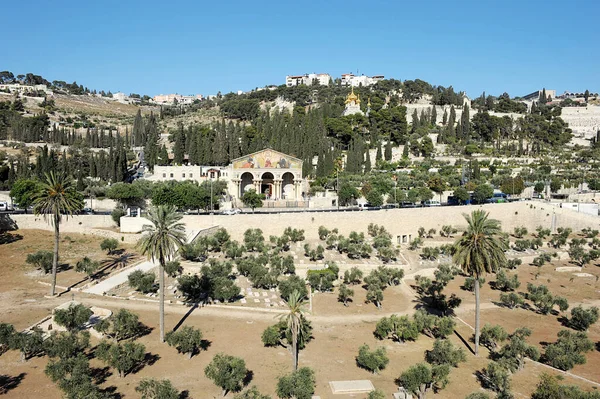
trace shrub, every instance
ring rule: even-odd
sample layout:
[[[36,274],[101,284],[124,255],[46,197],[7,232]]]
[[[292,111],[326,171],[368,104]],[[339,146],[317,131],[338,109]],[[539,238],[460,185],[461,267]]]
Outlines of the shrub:
[[[518,280],[518,276],[519,275],[515,274],[509,277],[504,270],[499,270],[496,276],[495,288],[504,291],[513,291],[519,287],[520,283]]]
[[[178,331],[172,331],[166,334],[166,342],[177,349],[179,353],[183,353],[188,355],[188,358],[192,358],[192,356],[200,350],[202,343],[202,332],[199,330],[189,326],[185,326]]]
[[[53,260],[53,253],[50,251],[44,251],[42,250],[32,254],[28,254],[26,259],[26,263],[34,266],[44,271],[46,274],[52,272]]]
[[[265,347],[272,347],[277,346],[281,344],[280,333],[278,325],[274,325],[266,328],[261,335],[261,339]]]
[[[475,288],[475,278],[470,276],[465,279],[463,286],[465,290],[473,292]],[[480,276],[478,280],[479,282],[479,287],[481,288],[485,283],[485,278],[481,277]]]
[[[485,388],[493,390],[503,397],[509,397],[510,391],[511,385],[509,372],[500,363],[493,361],[488,364],[488,365],[481,373],[482,378],[481,379],[482,384]]]
[[[500,301],[503,305],[508,307],[511,309],[513,309],[524,304],[524,300],[521,295],[512,292],[510,293],[501,293],[500,296]]]
[[[54,313],[54,321],[59,325],[65,327],[69,331],[75,331],[79,329],[88,322],[93,313],[91,309],[81,304],[77,304],[71,303],[67,309],[56,309]]]
[[[94,326],[94,329],[101,333],[118,341],[136,337],[142,334],[145,327],[140,323],[138,315],[125,309],[119,309],[117,312],[112,314],[109,318],[102,320]]]
[[[343,303],[345,307],[346,306],[347,306],[348,301],[352,301],[352,299],[351,299],[354,295],[354,290],[349,288],[346,284],[343,284],[339,286],[338,297],[338,301]]]
[[[360,347],[358,356],[356,357],[356,361],[358,366],[376,374],[381,370],[385,369],[385,368],[389,362],[389,358],[387,356],[385,348],[381,347],[371,351],[368,345],[365,344]]]
[[[145,357],[145,346],[141,344],[133,342],[127,342],[123,344],[119,343],[110,343],[106,341],[101,341],[96,350],[96,357],[101,360],[109,366],[117,370],[120,377],[124,377],[125,376],[141,364]]]
[[[316,384],[314,372],[313,370],[307,367],[303,367],[288,375],[280,377],[277,384],[277,389],[276,391],[279,398],[284,399],[310,399],[314,393],[315,385]]]
[[[513,258],[511,259],[507,259],[506,268],[511,269],[515,269],[520,265],[522,264],[522,260],[519,258]]]
[[[65,359],[77,356],[77,354],[82,353],[89,347],[90,339],[90,333],[87,331],[83,331],[79,333],[61,332],[54,332],[44,342],[44,350],[47,355],[52,358],[56,358]]]
[[[572,332],[568,330],[561,330],[558,334],[558,338],[556,342],[547,346],[544,356],[545,362],[556,368],[563,370],[569,370],[576,365],[586,363],[585,353],[593,349],[594,345],[592,341],[588,339],[587,334],[583,332]]]
[[[113,253],[118,247],[119,244],[117,239],[111,238],[106,238],[101,242],[100,246],[101,250],[106,251],[107,251],[109,255]]]
[[[569,326],[575,330],[586,331],[590,326],[598,321],[599,315],[599,311],[597,307],[592,307],[585,309],[580,305],[576,307],[571,309],[571,318],[568,322]]]
[[[156,276],[153,272],[149,272],[145,273],[140,270],[136,270],[128,275],[128,281],[130,286],[136,290],[143,293],[147,293],[156,291],[156,287],[154,285]]]
[[[433,346],[432,350],[426,351],[425,360],[432,365],[442,365],[446,364],[457,367],[460,362],[466,362],[466,354],[462,348],[455,348],[453,344],[448,340],[436,339]]]
[[[91,259],[86,256],[82,259],[76,263],[76,267],[75,269],[76,271],[81,273],[81,272],[85,273],[89,276],[91,277],[98,270],[100,266],[99,262],[91,260]]]
[[[363,272],[357,267],[353,267],[349,270],[346,270],[344,274],[344,283],[347,284],[352,284],[352,285],[360,283],[363,276]]]
[[[515,237],[520,239],[524,237],[528,232],[527,228],[523,227],[524,226],[514,227],[514,235]]]
[[[496,351],[498,344],[504,342],[508,338],[508,334],[501,325],[493,325],[487,324],[481,329],[480,338],[480,343],[491,351]]]
[[[289,277],[280,281],[278,285],[279,291],[281,296],[284,300],[288,300],[293,291],[298,291],[301,298],[308,298],[308,291],[306,287],[306,283],[303,279],[296,275],[293,275]]]
[[[248,371],[244,360],[240,358],[218,353],[204,370],[207,377],[212,380],[215,384],[223,389],[223,396],[230,391],[236,392],[241,390]]]
[[[180,262],[178,261],[170,261],[165,264],[164,270],[168,276],[174,278],[180,275],[183,271],[183,269]]]
[[[177,389],[175,389],[170,381],[166,379],[162,380],[158,380],[149,378],[143,378],[140,383],[134,390],[140,394],[142,399],[179,399],[180,395]]]
[[[520,240],[516,240],[513,246],[513,250],[514,249],[517,251],[523,252],[531,247],[531,243],[530,240],[522,239],[518,239]]]

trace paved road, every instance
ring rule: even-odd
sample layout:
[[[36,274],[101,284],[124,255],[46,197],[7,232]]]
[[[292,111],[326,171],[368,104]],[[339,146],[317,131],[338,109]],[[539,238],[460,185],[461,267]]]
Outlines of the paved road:
[[[95,285],[83,290],[83,292],[93,294],[102,295],[117,286],[127,282],[129,274],[137,270],[141,270],[142,272],[146,272],[158,266],[158,262],[148,260],[128,268],[106,279]],[[198,230],[191,230],[186,233],[186,240],[188,243],[195,239],[199,232]]]

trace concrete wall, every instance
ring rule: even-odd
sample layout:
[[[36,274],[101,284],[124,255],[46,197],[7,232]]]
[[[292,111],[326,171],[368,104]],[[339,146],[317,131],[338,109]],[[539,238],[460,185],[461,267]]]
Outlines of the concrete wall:
[[[123,233],[140,233],[142,230],[144,225],[151,225],[152,223],[147,219],[143,217],[134,217],[124,216],[120,218],[120,231]]]

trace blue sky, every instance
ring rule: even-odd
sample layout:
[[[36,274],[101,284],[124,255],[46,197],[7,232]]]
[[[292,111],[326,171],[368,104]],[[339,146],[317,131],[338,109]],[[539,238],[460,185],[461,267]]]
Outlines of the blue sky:
[[[496,95],[506,91],[512,96],[525,94],[542,87],[564,91],[600,90],[600,44],[597,32],[600,1],[508,0],[341,1],[333,0],[309,1],[152,1],[60,1],[35,0],[24,3],[13,1],[3,4],[0,32],[5,39],[0,54],[0,70],[39,74],[50,80],[74,80],[90,88],[154,95],[159,93],[204,94],[251,89],[269,84],[284,84],[285,75],[325,71],[335,77],[347,72],[371,75],[380,74],[402,80],[420,78],[435,85],[452,86],[474,97],[484,91]]]

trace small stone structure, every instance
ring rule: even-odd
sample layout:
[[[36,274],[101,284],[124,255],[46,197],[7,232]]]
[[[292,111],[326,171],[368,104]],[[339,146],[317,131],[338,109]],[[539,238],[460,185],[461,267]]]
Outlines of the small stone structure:
[[[350,380],[346,381],[330,381],[329,384],[333,394],[348,394],[367,393],[372,391],[376,389],[375,388],[370,380]]]

